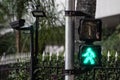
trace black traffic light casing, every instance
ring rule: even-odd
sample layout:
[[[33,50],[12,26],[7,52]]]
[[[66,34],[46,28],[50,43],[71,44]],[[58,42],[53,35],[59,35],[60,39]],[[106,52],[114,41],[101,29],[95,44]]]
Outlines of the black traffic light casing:
[[[102,56],[101,55],[101,46],[97,45],[87,44],[83,45],[80,47],[79,57],[80,65],[86,67],[92,67],[97,66],[101,66],[101,60]]]
[[[86,68],[98,66],[101,66],[101,57],[102,59],[101,50],[101,46],[99,45],[94,45],[93,42],[96,41],[101,41],[102,24],[102,23],[100,19],[87,18],[83,18],[85,19],[80,19],[79,29],[78,30],[79,38],[80,40],[86,42],[80,46],[79,49],[79,53],[78,57],[80,62],[80,65],[86,67]]]
[[[83,41],[89,42],[92,41],[100,41],[101,39],[101,33],[102,27],[101,29],[102,24],[100,19],[95,19],[89,18],[91,19],[87,18],[88,19],[84,18],[86,19],[81,19],[80,22],[78,31],[79,37],[80,40]]]
[[[23,25],[24,27],[25,20],[24,19],[20,19],[17,21],[11,22],[10,24],[13,29],[17,29],[17,30],[21,28]]]

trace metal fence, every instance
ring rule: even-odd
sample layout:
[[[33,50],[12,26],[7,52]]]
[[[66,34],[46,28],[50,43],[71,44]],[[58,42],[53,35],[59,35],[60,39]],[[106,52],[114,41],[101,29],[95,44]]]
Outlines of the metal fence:
[[[94,80],[120,80],[120,67],[97,67],[99,68],[94,68]]]
[[[19,62],[29,62],[30,60],[30,53],[20,53],[18,54],[13,54],[5,55],[3,54],[0,59],[0,65],[4,65],[14,63],[12,64]]]
[[[19,63],[16,63],[12,64],[14,63],[10,64],[2,65],[0,67],[0,80],[29,80],[30,75],[29,77],[30,73],[30,68],[29,63],[21,63],[17,62]]]
[[[37,66],[36,67],[35,73],[37,74],[36,76],[36,80],[64,80],[64,61],[63,56],[59,56],[59,55],[58,53],[56,58],[56,55],[52,55],[51,53],[46,55],[44,54],[39,56],[39,59],[38,57],[39,62]],[[16,58],[12,56],[9,59],[11,60],[8,60],[9,55],[7,58],[2,61],[1,60],[0,71],[0,80],[30,80],[30,62],[29,57],[25,57],[21,58],[20,56],[20,58]]]
[[[111,56],[107,54],[107,56],[105,57],[103,57],[102,62],[103,63],[101,67],[96,67],[89,69],[90,68],[81,68],[79,64],[79,62],[76,58],[75,61],[74,69],[76,70],[74,74],[75,75],[75,79],[73,80],[120,80],[120,62],[118,58],[116,60],[116,56],[115,58],[113,57],[109,57]],[[62,55],[56,54],[58,55],[54,54],[55,55],[51,54],[42,54],[44,55],[40,55],[38,59],[39,62],[37,66],[36,65],[36,70],[33,72],[36,73],[36,80],[64,80],[65,75],[64,64],[65,66],[64,61],[64,56]],[[0,80],[30,80],[30,61],[24,62],[24,61],[22,62],[20,61],[21,59],[16,63],[12,63],[6,64],[0,66]],[[82,69],[83,69],[84,72],[82,72]]]
[[[55,61],[53,64],[53,61],[48,62],[44,61],[45,62],[42,62],[40,66],[39,66],[37,71],[38,73],[37,80],[64,80],[64,66],[63,66],[65,64],[63,62],[61,63],[58,61]],[[63,65],[60,65],[62,64],[63,64]],[[54,63],[55,63],[55,64],[54,65]]]

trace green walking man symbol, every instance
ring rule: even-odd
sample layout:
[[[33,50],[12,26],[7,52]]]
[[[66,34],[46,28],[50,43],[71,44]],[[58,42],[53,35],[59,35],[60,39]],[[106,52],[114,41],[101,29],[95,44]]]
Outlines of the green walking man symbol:
[[[83,63],[85,64],[89,64],[89,62],[92,66],[93,65],[95,64],[95,60],[94,60],[96,56],[92,48],[88,47],[85,52],[86,53],[82,54],[82,57],[84,57]]]

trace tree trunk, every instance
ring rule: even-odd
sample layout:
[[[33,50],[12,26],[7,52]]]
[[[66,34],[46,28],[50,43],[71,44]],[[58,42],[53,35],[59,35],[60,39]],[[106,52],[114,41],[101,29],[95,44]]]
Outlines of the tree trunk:
[[[17,53],[20,53],[21,51],[21,43],[20,38],[21,40],[21,35],[20,31],[16,30],[16,47]]]
[[[95,15],[96,1],[97,0],[77,0],[77,6],[76,10],[79,10],[89,14],[93,16]]]
[[[89,14],[94,17],[95,15],[96,1],[97,0],[77,0],[76,12],[77,11],[81,11],[85,13]],[[78,17],[77,15],[75,23],[75,41],[78,41],[79,39],[78,31],[79,25],[80,21],[79,23],[81,17],[80,16]],[[75,46],[75,52],[78,52],[79,50],[79,44],[76,43]]]

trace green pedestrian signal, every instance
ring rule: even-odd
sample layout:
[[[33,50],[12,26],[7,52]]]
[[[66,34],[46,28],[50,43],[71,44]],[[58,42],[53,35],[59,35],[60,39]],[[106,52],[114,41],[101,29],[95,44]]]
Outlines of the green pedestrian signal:
[[[91,47],[88,47],[85,52],[86,53],[82,54],[82,57],[86,57],[85,58],[83,62],[85,64],[89,64],[90,63],[92,65],[96,64],[95,63],[94,59],[96,58],[96,54],[95,53],[92,49]]]
[[[84,45],[80,47],[80,54],[79,52],[80,55],[79,56],[81,64],[81,66],[97,66],[101,65],[101,47],[97,45]]]

